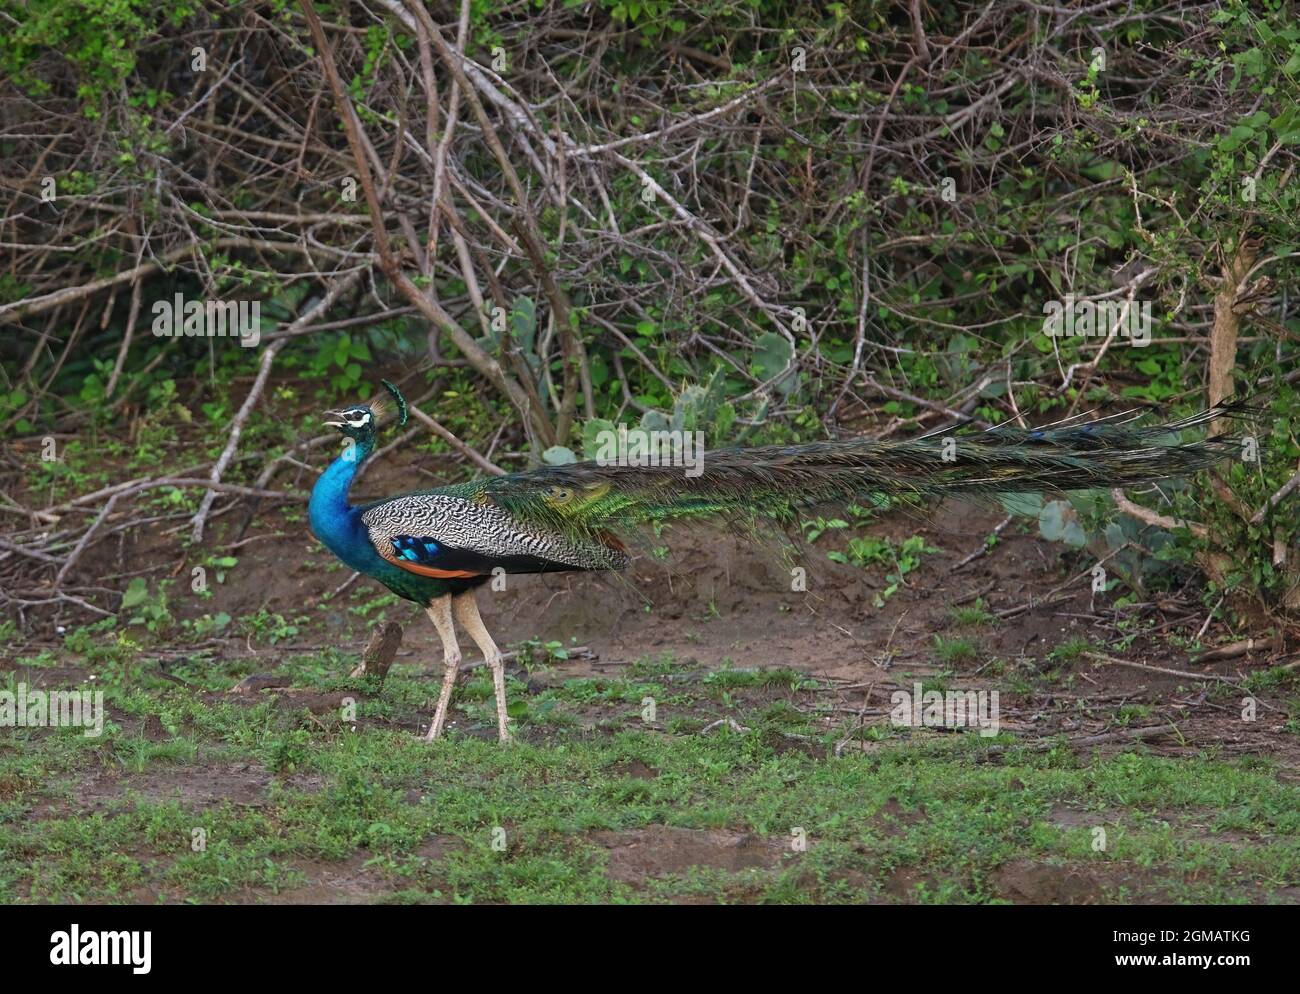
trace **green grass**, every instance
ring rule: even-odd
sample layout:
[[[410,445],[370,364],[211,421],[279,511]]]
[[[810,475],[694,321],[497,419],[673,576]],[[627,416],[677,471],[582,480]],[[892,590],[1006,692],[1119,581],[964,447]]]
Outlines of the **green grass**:
[[[956,637],[947,637],[936,635],[934,639],[934,657],[940,662],[948,665],[973,662],[980,657],[980,647],[978,641],[969,637],[962,636]]]
[[[951,608],[948,613],[949,618],[954,624],[966,626],[979,626],[983,627],[995,625],[998,620],[996,616],[989,612],[981,599],[977,599],[973,604],[958,606]]]
[[[899,868],[913,868],[936,886],[921,898],[978,903],[999,897],[990,882],[1000,864],[1028,856],[1091,867],[1141,868],[1178,900],[1229,900],[1294,879],[1300,864],[1295,790],[1280,785],[1267,767],[1199,760],[1174,761],[1129,754],[1065,769],[1029,756],[1000,766],[973,763],[964,749],[945,753],[894,748],[876,755],[820,760],[793,753],[777,754],[754,736],[667,739],[638,731],[551,747],[522,744],[502,751],[495,743],[461,738],[430,747],[406,733],[368,732],[324,741],[302,738],[297,766],[320,776],[326,786],[316,793],[272,786],[262,807],[252,809],[226,802],[205,810],[128,795],[108,813],[29,821],[10,810],[0,825],[0,895],[7,901],[121,900],[143,884],[198,901],[232,899],[253,889],[271,896],[306,879],[297,863],[361,858],[380,867],[375,877],[404,900],[529,901],[675,900],[703,892],[723,897],[738,890],[755,900],[853,900],[879,896]],[[808,852],[766,872],[683,874],[639,892],[605,876],[603,850],[588,839],[595,830],[627,830],[655,824],[694,829],[727,828],[780,839],[802,826],[811,840]],[[1211,812],[1212,827],[1255,836],[1249,846],[1206,838],[1189,839],[1156,811]],[[1056,803],[1093,811],[1110,838],[1108,852],[1094,853],[1089,825],[1059,828],[1047,820]],[[430,837],[455,839],[456,847],[436,864],[416,854]],[[618,771],[633,760],[659,771],[654,781],[631,778]],[[191,851],[194,828],[207,832],[206,852]],[[916,817],[898,820],[881,812],[895,803]],[[506,851],[493,848],[492,830],[505,828]],[[14,776],[6,754],[3,777]]]
[[[1052,648],[1047,657],[1057,663],[1069,663],[1078,659],[1086,652],[1091,651],[1093,647],[1089,641],[1080,637],[1072,637]]]
[[[511,680],[510,694],[522,740],[509,747],[460,732],[429,746],[409,727],[428,705],[436,680],[399,665],[377,698],[341,677],[353,659],[336,652],[287,655],[281,668],[305,691],[354,690],[359,703],[355,730],[337,714],[190,691],[106,651],[102,677],[114,718],[97,741],[69,731],[8,730],[0,740],[0,902],[275,900],[332,872],[365,883],[357,899],[399,902],[811,902],[872,900],[983,903],[1007,899],[1002,873],[1024,860],[1095,879],[1099,899],[1120,900],[1139,895],[1186,902],[1267,900],[1300,875],[1300,790],[1260,759],[1160,758],[1137,749],[1105,757],[1019,748],[1011,738],[866,736],[867,751],[828,749],[843,733],[813,724],[803,704],[817,686],[797,671],[728,669],[702,674],[670,659],[643,660],[620,677],[567,680],[546,666],[542,690]],[[610,839],[650,826],[755,835],[772,856],[762,867],[684,866],[634,884],[610,877]],[[455,698],[459,728],[492,727],[490,683],[479,674]],[[720,717],[730,717],[749,730],[694,733]],[[657,722],[642,720],[645,698],[656,700]],[[808,851],[794,853],[790,841],[801,828]],[[1098,828],[1105,830],[1106,848],[1093,849]],[[1135,706],[1120,721],[1144,717]],[[151,737],[138,729],[156,717]]]

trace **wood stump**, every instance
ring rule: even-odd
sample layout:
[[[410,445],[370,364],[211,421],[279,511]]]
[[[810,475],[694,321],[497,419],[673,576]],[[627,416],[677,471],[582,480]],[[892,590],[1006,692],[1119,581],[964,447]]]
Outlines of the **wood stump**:
[[[401,624],[390,621],[382,624],[374,629],[368,644],[362,655],[361,661],[350,673],[351,678],[363,677],[370,674],[378,675],[381,685],[391,666],[402,639],[403,631]]]

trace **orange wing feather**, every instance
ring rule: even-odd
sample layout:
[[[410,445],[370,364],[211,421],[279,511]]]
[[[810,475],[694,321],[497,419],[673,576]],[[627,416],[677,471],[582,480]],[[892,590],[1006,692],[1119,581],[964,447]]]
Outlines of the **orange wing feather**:
[[[386,560],[413,574],[439,579],[466,578],[480,576],[485,574],[464,570],[448,570],[414,563],[400,558],[393,552],[380,548],[376,550]]]

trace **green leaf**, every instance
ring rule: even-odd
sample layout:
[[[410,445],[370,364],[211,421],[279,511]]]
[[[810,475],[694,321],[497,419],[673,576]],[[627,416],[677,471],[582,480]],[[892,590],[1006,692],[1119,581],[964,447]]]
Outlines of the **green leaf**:
[[[665,431],[669,429],[669,422],[666,416],[659,411],[653,410],[649,410],[643,413],[640,423],[641,428],[651,431]]]
[[[600,447],[598,437],[603,432],[615,433],[617,429],[615,424],[611,421],[599,418],[595,418],[584,422],[582,436],[582,450],[586,459],[595,459]]]
[[[734,407],[729,401],[719,406],[714,419],[711,433],[712,437],[711,444],[717,446],[726,444],[730,437],[731,432],[737,417],[737,413]]]
[[[756,344],[754,362],[763,378],[768,379],[785,369],[793,353],[793,348],[787,339],[775,332],[768,332],[759,338]]]
[[[516,346],[526,352],[532,351],[535,338],[536,326],[536,306],[530,297],[520,296],[513,303],[510,315],[510,326],[511,336]]]
[[[1054,500],[1045,504],[1039,518],[1039,529],[1042,536],[1050,541],[1060,541],[1078,549],[1086,544],[1087,536],[1079,524],[1074,509],[1068,501]]]
[[[136,607],[148,600],[148,585],[144,578],[138,577],[132,579],[123,595],[121,607],[126,610]]]

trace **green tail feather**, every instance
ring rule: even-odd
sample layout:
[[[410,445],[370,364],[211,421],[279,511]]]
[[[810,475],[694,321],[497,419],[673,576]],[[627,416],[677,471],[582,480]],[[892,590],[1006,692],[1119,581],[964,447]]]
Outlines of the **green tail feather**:
[[[653,522],[707,517],[749,522],[763,514],[848,502],[879,503],[882,497],[909,500],[956,495],[978,495],[1132,486],[1191,474],[1242,453],[1242,438],[1224,435],[1180,442],[1179,433],[1220,418],[1252,419],[1258,411],[1237,403],[1213,408],[1181,421],[1144,427],[1108,419],[1029,430],[1001,426],[984,432],[947,431],[907,441],[854,440],[710,451],[704,454],[702,475],[688,478],[680,466],[632,467],[586,462],[541,468],[444,489],[469,497],[490,499],[520,519],[584,542]]]

